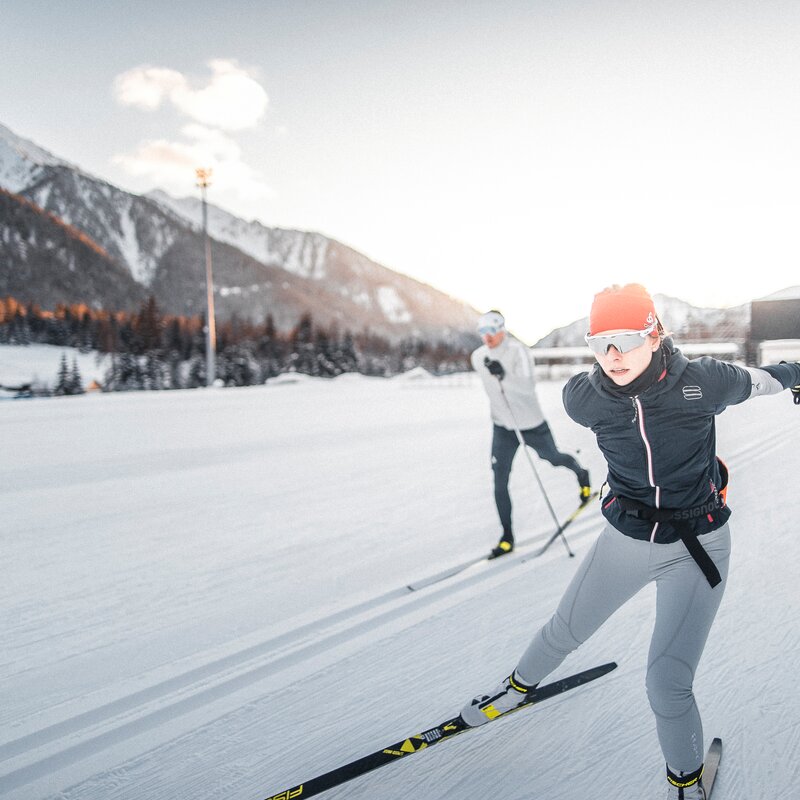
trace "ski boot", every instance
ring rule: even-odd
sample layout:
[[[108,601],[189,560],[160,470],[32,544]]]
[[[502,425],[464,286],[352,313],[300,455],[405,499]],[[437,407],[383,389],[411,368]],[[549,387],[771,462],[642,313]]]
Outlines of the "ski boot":
[[[667,800],[706,800],[706,793],[702,783],[703,765],[699,769],[691,773],[673,772],[667,765],[667,778],[669,785]]]
[[[580,485],[579,496],[580,504],[583,505],[587,503],[591,496],[590,476],[588,470],[582,470],[578,476],[578,480]]]
[[[514,548],[514,537],[512,533],[503,533],[503,534],[496,547],[491,551],[490,558],[495,558],[512,552]]]
[[[489,695],[481,695],[470,701],[462,710],[460,715],[465,724],[470,727],[476,727],[486,723],[498,716],[516,708],[525,701],[537,686],[524,684],[514,672],[507,678]]]

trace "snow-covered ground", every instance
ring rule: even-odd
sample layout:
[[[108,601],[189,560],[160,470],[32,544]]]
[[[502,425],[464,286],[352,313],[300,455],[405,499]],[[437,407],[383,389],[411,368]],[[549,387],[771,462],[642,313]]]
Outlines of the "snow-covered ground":
[[[346,376],[332,381],[298,380],[245,389],[103,395],[25,400],[1,405],[2,580],[0,584],[0,795],[18,800],[197,800],[258,800],[454,715],[468,696],[491,687],[511,669],[537,627],[548,618],[577,564],[557,542],[543,558],[521,562],[523,551],[412,594],[405,585],[490,548],[498,534],[488,459],[490,432],[486,399],[473,377],[385,380]],[[726,752],[714,800],[797,797],[800,790],[800,613],[797,473],[800,466],[800,411],[785,393],[730,409],[718,419],[720,451],[731,467],[734,550],[729,587],[700,667],[696,685],[708,736],[723,736]],[[663,768],[643,684],[654,597],[649,589],[637,596],[552,676],[616,659],[619,669],[589,686],[332,789],[324,798],[570,800],[604,797],[663,798]],[[590,433],[569,422],[560,406],[560,382],[541,383],[540,396],[560,447],[579,454],[600,480],[603,464]],[[518,535],[544,539],[553,527],[525,459],[518,457],[512,479]],[[538,461],[540,473],[559,515],[573,509],[577,489],[571,474]],[[580,558],[600,529],[599,509],[592,507],[568,531],[569,542]]]
[[[73,348],[42,344],[33,344],[25,346],[0,345],[0,386],[17,386],[28,383],[41,388],[56,386],[62,355],[66,355],[68,368],[72,369],[74,359],[77,363],[84,388],[88,387],[92,381],[103,382],[105,374],[110,365],[110,356],[94,352],[83,353]]]

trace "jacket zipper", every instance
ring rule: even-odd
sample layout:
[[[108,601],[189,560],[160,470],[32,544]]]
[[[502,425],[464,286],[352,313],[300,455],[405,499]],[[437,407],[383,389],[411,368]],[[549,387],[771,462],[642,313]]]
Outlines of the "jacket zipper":
[[[644,411],[638,395],[631,398],[634,409],[634,417],[633,422],[638,424],[638,429],[645,447],[647,466],[648,480],[651,487],[655,489],[655,507],[660,509],[660,488],[655,484],[652,451],[646,432],[644,422]],[[650,536],[650,543],[654,542],[659,523],[655,521]]]

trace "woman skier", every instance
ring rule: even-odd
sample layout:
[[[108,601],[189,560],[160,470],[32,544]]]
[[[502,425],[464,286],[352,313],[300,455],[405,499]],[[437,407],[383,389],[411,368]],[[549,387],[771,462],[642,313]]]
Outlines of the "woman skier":
[[[586,340],[597,361],[591,372],[573,376],[563,388],[563,403],[570,418],[592,430],[607,462],[609,494],[601,501],[606,525],[573,578],[550,621],[536,634],[512,673],[490,694],[474,698],[460,713],[466,725],[475,726],[519,705],[536,685],[603,624],[611,614],[652,580],[657,586],[656,617],[648,658],[646,688],[667,770],[669,800],[707,800],[702,778],[704,753],[702,724],[692,689],[695,672],[725,588],[730,551],[729,510],[725,502],[727,471],[716,455],[715,415],[754,396],[773,394],[789,388],[800,403],[800,364],[788,363],[748,369],[708,357],[688,360],[665,334],[649,293],[639,284],[610,287],[594,297]]]

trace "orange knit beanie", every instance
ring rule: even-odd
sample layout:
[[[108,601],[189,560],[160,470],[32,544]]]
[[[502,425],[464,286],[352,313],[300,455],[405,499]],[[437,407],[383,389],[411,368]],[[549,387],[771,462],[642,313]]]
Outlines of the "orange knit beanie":
[[[653,327],[657,321],[654,303],[646,289],[639,284],[632,283],[622,286],[614,285],[595,295],[589,318],[589,333],[593,335],[610,330],[646,330]]]

